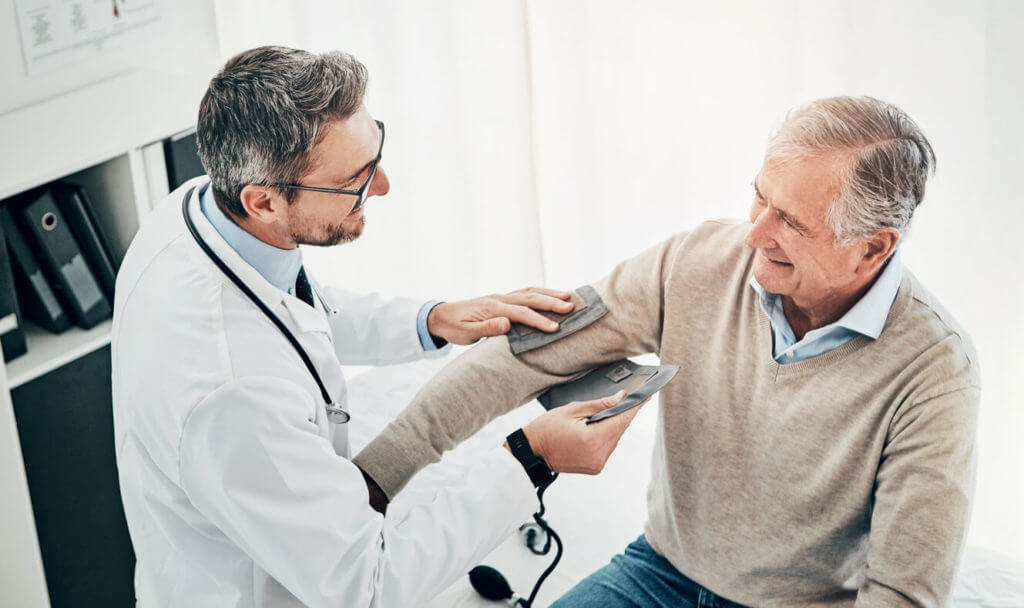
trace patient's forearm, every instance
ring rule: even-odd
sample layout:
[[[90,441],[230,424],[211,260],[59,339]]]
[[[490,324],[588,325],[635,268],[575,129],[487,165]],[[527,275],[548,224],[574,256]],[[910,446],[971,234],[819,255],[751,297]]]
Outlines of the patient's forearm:
[[[440,459],[443,453],[453,448],[495,418],[529,401],[549,386],[568,379],[538,370],[517,361],[510,351],[506,337],[488,339],[451,362],[420,390],[406,409],[358,454],[354,461],[392,498],[422,468]]]
[[[452,361],[418,392],[408,407],[354,459],[391,499],[423,467],[440,459],[442,455],[495,418],[531,400],[549,387],[575,378],[590,368],[625,357],[657,351],[661,333],[662,285],[668,271],[666,263],[675,238],[621,264],[607,277],[593,286],[610,311],[587,328],[533,351],[513,356],[506,336],[488,339]]]

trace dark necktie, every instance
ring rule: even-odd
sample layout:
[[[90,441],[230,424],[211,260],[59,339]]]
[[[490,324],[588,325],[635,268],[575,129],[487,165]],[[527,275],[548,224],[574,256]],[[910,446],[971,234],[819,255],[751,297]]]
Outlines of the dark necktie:
[[[304,267],[300,267],[295,286],[295,296],[310,305],[314,307],[311,287],[309,281],[305,272]]]

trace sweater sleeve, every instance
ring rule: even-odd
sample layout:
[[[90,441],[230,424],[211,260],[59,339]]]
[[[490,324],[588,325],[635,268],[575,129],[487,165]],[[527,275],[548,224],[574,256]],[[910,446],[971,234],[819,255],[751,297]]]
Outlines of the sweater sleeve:
[[[440,459],[444,452],[466,439],[493,419],[533,399],[551,386],[574,379],[590,368],[619,359],[659,351],[664,304],[664,284],[671,271],[674,250],[685,236],[679,235],[619,264],[609,275],[592,286],[608,308],[608,313],[587,327],[539,349],[513,356],[506,336],[487,339],[451,362],[420,390],[406,409],[353,459],[381,488],[392,499],[420,469]]]
[[[908,406],[892,423],[877,474],[871,519],[865,584],[858,590],[856,608],[906,606],[937,607],[946,605],[966,531],[974,483],[977,408],[980,392],[977,386],[968,386]]]

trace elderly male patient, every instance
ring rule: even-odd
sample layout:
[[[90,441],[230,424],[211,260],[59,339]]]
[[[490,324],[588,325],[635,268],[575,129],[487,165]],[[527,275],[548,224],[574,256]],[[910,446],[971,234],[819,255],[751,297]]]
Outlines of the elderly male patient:
[[[449,364],[398,418],[355,459],[391,497],[413,473],[496,416],[598,364],[651,351],[681,371],[661,393],[645,532],[607,565],[589,576],[554,604],[557,608],[648,606],[941,606],[946,602],[964,536],[972,492],[979,371],[970,339],[903,264],[899,248],[935,163],[932,147],[914,121],[898,108],[873,98],[823,98],[790,113],[770,143],[756,179],[749,223],[711,221],[676,236],[621,264],[593,286],[610,311],[590,326],[545,347],[514,357],[507,337],[491,338]]]

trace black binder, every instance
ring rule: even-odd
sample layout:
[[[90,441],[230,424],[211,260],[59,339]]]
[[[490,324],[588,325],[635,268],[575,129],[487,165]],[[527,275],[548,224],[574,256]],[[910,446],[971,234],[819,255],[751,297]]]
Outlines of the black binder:
[[[75,324],[84,329],[89,329],[111,316],[112,309],[90,269],[64,217],[49,190],[44,190],[28,200],[19,210],[25,234],[34,245],[36,256],[62,304]]]
[[[4,361],[9,361],[27,352],[27,347],[15,290],[12,269],[4,235],[4,229],[0,225],[0,342]]]
[[[56,183],[51,186],[51,190],[84,257],[109,302],[113,302],[116,270],[116,265],[107,240],[97,219],[94,210],[84,189],[77,185],[65,183]]]
[[[59,303],[48,281],[44,276],[31,249],[13,219],[13,215],[7,205],[0,205],[0,224],[6,236],[10,259],[23,317],[54,333],[60,333],[71,327],[71,321]]]
[[[180,134],[164,141],[164,150],[169,186],[171,192],[191,178],[203,175],[205,171],[198,156],[196,133]]]

